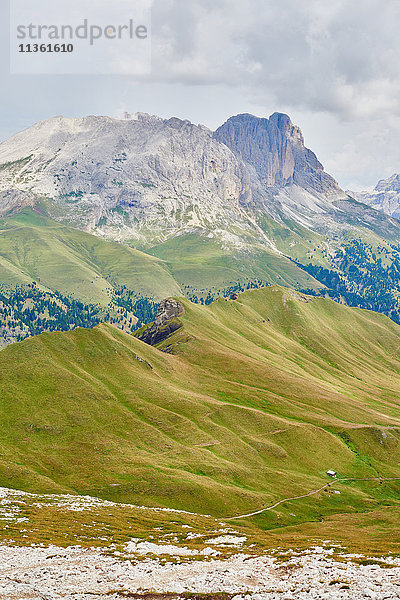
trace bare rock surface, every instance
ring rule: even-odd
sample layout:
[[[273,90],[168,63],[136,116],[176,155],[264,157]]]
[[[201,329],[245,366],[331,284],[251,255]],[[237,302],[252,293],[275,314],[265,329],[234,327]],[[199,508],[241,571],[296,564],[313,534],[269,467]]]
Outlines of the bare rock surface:
[[[375,209],[395,218],[400,219],[400,174],[395,174],[387,179],[380,180],[372,191],[350,192],[348,193],[359,201],[368,205]]]
[[[342,192],[335,180],[325,172],[322,165],[318,160],[315,154],[304,145],[304,139],[300,128],[293,124],[288,115],[276,112],[268,118],[259,118],[249,114],[243,114],[232,117],[214,133],[214,137],[226,145],[246,163],[254,167],[261,180],[269,187],[283,187],[293,184],[298,185],[312,192],[317,192],[323,194],[338,193]]]
[[[0,213],[4,213],[14,206],[32,205],[32,195],[43,203],[50,216],[83,230],[92,231],[111,239],[130,240],[145,244],[164,240],[183,231],[201,230],[211,232],[220,229],[222,239],[236,225],[251,232],[255,228],[240,208],[241,196],[246,193],[245,168],[226,146],[214,139],[210,130],[176,118],[164,119],[143,113],[122,120],[98,116],[90,116],[80,119],[70,119],[60,116],[41,122],[0,144]]]
[[[130,537],[120,545],[109,542],[99,547],[83,547],[79,545],[62,547],[49,543],[27,543],[23,546],[9,538],[7,542],[0,543],[0,600],[120,600],[125,597],[140,600],[206,600],[195,595],[209,594],[208,600],[363,600],[367,598],[378,600],[394,600],[400,597],[400,558],[389,556],[367,559],[364,555],[349,554],[339,545],[329,541],[318,542],[307,550],[286,550],[279,548],[269,551],[262,550],[253,543],[249,544],[247,536],[211,518],[206,531],[199,533],[186,523],[178,529],[186,535],[178,537],[168,529],[164,531],[154,525],[148,531],[149,537]],[[23,515],[29,500],[36,512],[51,506],[59,511],[76,511],[84,515],[86,525],[92,521],[98,509],[119,510],[128,508],[158,513],[164,511],[196,516],[192,513],[163,508],[150,509],[131,505],[121,505],[95,498],[69,495],[38,495],[0,487],[0,519],[7,524],[16,523],[23,538],[33,523]],[[205,543],[196,546],[196,539],[203,538]],[[97,517],[103,525],[104,515]]]
[[[190,561],[175,564],[152,558],[137,560],[134,555],[123,561],[98,550],[75,547],[20,547],[0,546],[0,600],[57,600],[62,598],[72,600],[104,599],[115,600],[137,594],[142,597],[149,591],[156,594],[174,593],[190,599],[190,594],[202,593],[213,594],[223,592],[238,600],[276,600],[341,599],[362,600],[369,597],[378,600],[399,598],[400,576],[400,559],[387,559],[381,564],[362,566],[353,562],[355,556],[343,555],[344,563],[331,558],[330,551],[320,547],[315,547],[306,552],[288,554],[286,562],[278,561],[271,555],[258,557],[237,554],[226,560],[214,559]]]
[[[279,221],[285,217],[317,228],[322,215],[335,222],[333,201],[347,196],[326,172],[314,153],[305,146],[301,131],[286,114],[274,113],[268,120],[245,114],[232,117],[214,133],[205,127],[176,118],[165,119],[145,114],[129,115],[123,119],[95,116],[73,119],[55,117],[39,123],[0,144],[0,215],[38,202],[50,216],[67,224],[114,240],[130,242],[145,248],[183,234],[196,233],[213,239],[226,248],[245,249],[257,243],[274,250],[276,246],[259,224],[260,214]]]
[[[162,301],[159,306],[155,319],[151,326],[144,330],[142,334],[137,337],[149,345],[154,345],[163,341],[173,333],[182,327],[182,325],[178,318],[184,314],[184,307],[180,302],[172,298],[169,298]]]

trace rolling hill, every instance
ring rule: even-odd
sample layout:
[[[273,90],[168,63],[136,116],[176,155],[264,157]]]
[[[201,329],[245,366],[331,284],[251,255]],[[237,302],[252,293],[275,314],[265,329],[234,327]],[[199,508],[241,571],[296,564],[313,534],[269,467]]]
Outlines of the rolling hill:
[[[46,330],[67,330],[79,325],[89,327],[107,320],[130,332],[140,318],[143,323],[151,318],[153,306],[166,295],[180,293],[180,288],[171,275],[167,266],[163,261],[139,251],[117,243],[109,242],[97,237],[62,225],[28,207],[15,215],[0,220],[0,299],[1,305],[0,346]]]
[[[135,289],[139,295],[161,298],[169,294],[179,292],[179,288],[161,261],[132,248],[120,244],[105,241],[95,236],[62,225],[29,208],[22,212],[0,221],[0,254],[1,258],[0,271],[1,283],[10,285],[30,283],[34,280],[47,289],[58,290],[64,294],[71,294],[87,302],[96,303],[106,307],[109,303],[113,285]]]
[[[133,337],[106,323],[89,330],[79,328],[68,333],[47,333],[8,347],[0,353],[0,413],[3,426],[0,432],[0,485],[38,492],[77,492],[125,502],[182,509],[226,517],[257,510],[283,499],[300,495],[327,484],[327,469],[338,471],[340,496],[327,489],[296,502],[296,511],[285,505],[257,517],[265,527],[315,520],[330,514],[367,511],[380,506],[398,506],[400,483],[385,479],[400,477],[400,358],[400,327],[384,316],[273,286],[240,294],[237,300],[220,299],[208,306],[199,306],[180,298],[181,314],[172,318],[171,333],[154,347],[141,340],[151,326],[145,326]]]

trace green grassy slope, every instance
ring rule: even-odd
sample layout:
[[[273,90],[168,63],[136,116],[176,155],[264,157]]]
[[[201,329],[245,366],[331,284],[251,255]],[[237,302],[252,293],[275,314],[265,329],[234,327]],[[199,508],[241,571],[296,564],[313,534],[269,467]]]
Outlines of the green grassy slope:
[[[305,297],[281,288],[273,287],[242,294],[237,301],[219,300],[206,308],[184,301],[183,327],[161,344],[176,354],[162,352],[106,324],[93,329],[42,335],[11,346],[0,352],[0,485],[36,491],[71,490],[134,503],[168,506],[223,516],[241,514],[320,487],[327,481],[325,471],[333,467],[342,477],[400,477],[400,358],[400,327],[381,315],[345,307],[333,302]],[[340,496],[326,491],[297,502],[294,510],[290,502],[257,518],[268,526],[305,521],[333,513],[367,510],[382,503],[392,505],[399,499],[400,487],[395,483],[370,482],[340,483]]]
[[[181,295],[207,302],[222,293],[231,294],[230,288],[245,289],[276,282],[298,288],[324,288],[314,278],[287,259],[262,250],[243,256],[233,256],[212,241],[200,236],[184,236],[159,247],[159,256],[154,256],[120,243],[115,243],[57,223],[42,214],[39,209],[27,208],[16,214],[0,219],[0,298],[7,306],[7,314],[3,313],[0,323],[0,347],[34,333],[56,330],[64,331],[76,326],[90,327],[104,321],[115,323],[124,330],[131,331],[137,321],[146,322],[152,318],[155,303],[170,295]],[[76,303],[77,317],[72,309],[64,311],[65,298],[60,295]],[[54,303],[62,304],[57,316],[53,315]],[[30,291],[35,281],[35,295]]]
[[[182,287],[201,289],[213,288],[217,291],[235,283],[259,280],[268,283],[277,283],[303,289],[324,287],[312,277],[287,259],[261,249],[250,255],[234,256],[213,241],[198,235],[189,235],[178,237],[156,247],[149,254],[122,244],[106,241],[100,238],[60,224],[28,208],[17,214],[0,220],[0,283],[13,287],[37,281],[44,289],[56,290],[65,295],[69,294],[86,302],[108,306],[113,285],[124,286],[141,296],[161,299],[169,295],[178,295]]]
[[[163,260],[168,266],[175,279],[183,289],[193,290],[194,294],[201,297],[201,291],[211,289],[216,296],[221,289],[228,288],[235,283],[240,283],[246,285],[249,281],[261,280],[265,286],[274,283],[298,289],[311,289],[318,290],[324,287],[294,263],[285,257],[269,251],[264,247],[254,245],[254,250],[250,254],[247,250],[234,253],[225,249],[218,243],[206,237],[192,233],[173,238],[148,250],[150,254]]]
[[[100,238],[61,225],[27,208],[19,214],[0,220],[0,280],[2,284],[12,286],[30,283],[35,280],[45,289],[56,290],[65,295],[69,294],[86,302],[95,303],[105,306],[109,303],[113,285],[125,286],[140,295],[161,298],[166,295],[179,293],[179,287],[169,273],[162,261],[121,244],[105,241]]]

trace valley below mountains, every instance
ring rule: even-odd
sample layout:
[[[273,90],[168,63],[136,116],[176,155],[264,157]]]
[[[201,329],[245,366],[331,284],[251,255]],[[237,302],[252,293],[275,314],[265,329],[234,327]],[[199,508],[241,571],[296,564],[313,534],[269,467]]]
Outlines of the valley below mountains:
[[[344,192],[305,143],[302,132],[285,114],[275,113],[265,119],[246,114],[231,117],[215,131],[177,118],[165,119],[141,113],[121,119],[96,116],[73,119],[54,116],[0,143],[0,598],[59,599],[236,600],[397,598],[400,584],[400,224],[396,204],[397,175],[379,185],[371,197]]]
[[[65,333],[45,333],[0,351],[3,428],[0,441],[2,485],[34,492],[81,493],[114,501],[165,507],[226,517],[249,513],[270,505],[282,498],[299,496],[329,483],[326,472],[333,467],[344,481],[338,480],[340,495],[332,494],[328,488],[296,502],[295,512],[284,505],[256,517],[266,529],[313,520],[319,515],[367,510],[380,503],[397,506],[400,471],[398,458],[400,438],[398,362],[399,326],[384,316],[273,286],[240,294],[237,300],[220,299],[209,306],[199,306],[183,299],[162,303],[153,326],[144,326],[133,336],[107,324]]]

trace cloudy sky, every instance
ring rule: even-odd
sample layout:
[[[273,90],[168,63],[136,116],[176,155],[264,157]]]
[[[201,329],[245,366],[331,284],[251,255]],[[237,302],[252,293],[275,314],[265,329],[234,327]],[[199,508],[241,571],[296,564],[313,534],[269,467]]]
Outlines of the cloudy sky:
[[[233,114],[248,112],[265,117],[276,111],[286,112],[302,128],[307,146],[315,151],[327,170],[347,189],[363,189],[400,170],[400,0],[392,0],[270,0],[154,0],[152,12],[152,66],[150,74],[130,75],[129,61],[135,59],[122,52],[116,59],[128,75],[11,75],[9,66],[8,1],[0,0],[2,92],[0,98],[0,140],[38,121],[55,115],[80,116],[88,114],[120,115],[124,112],[148,112],[165,117],[174,115],[215,128]],[[59,0],[60,20],[68,17],[68,1]],[[134,6],[133,0],[116,0],[113,4],[118,22],[118,3]],[[103,0],[96,0],[92,5],[102,6]]]

